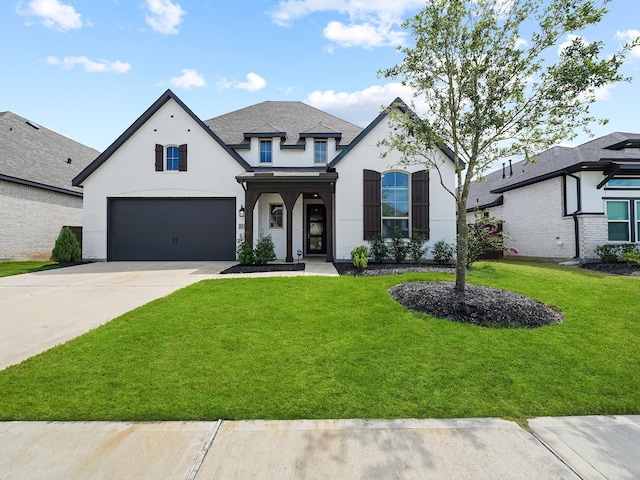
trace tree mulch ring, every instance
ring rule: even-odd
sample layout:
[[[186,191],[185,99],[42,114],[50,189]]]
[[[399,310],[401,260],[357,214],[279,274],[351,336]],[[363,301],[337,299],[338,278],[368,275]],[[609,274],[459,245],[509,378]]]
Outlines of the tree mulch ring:
[[[367,276],[375,276],[395,274],[402,274],[408,272],[438,272],[451,274],[455,273],[455,267],[448,265],[442,265],[431,263],[419,263],[415,264],[407,263],[369,263],[364,270],[357,269],[352,263],[342,262],[334,262],[334,266],[340,275]]]
[[[561,312],[523,295],[491,287],[466,284],[464,301],[457,295],[454,289],[455,283],[437,281],[435,282],[410,282],[397,285],[389,290],[389,295],[406,308],[415,311],[425,313],[434,317],[481,326],[500,328],[533,328],[560,323],[564,320]]]
[[[238,264],[219,272],[222,274],[243,274],[250,273],[273,272],[278,272],[301,271],[305,270],[305,263],[272,263],[264,265],[246,265]]]
[[[622,262],[617,263],[587,263],[580,265],[585,269],[610,274],[632,276],[640,276],[640,265]]]

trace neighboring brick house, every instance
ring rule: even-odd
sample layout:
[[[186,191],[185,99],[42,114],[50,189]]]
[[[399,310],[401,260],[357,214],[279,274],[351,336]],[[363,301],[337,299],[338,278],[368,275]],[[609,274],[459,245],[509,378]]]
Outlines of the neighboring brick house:
[[[506,240],[506,246],[517,247],[519,257],[533,257],[559,260],[578,259],[583,262],[598,259],[594,251],[596,246],[608,243],[640,243],[640,134],[616,132],[572,148],[556,146],[537,155],[534,163],[522,161],[504,166],[501,170],[488,174],[483,181],[472,184],[467,204],[468,220],[473,221],[475,211],[480,210],[503,221],[503,228],[513,240]],[[505,255],[514,255],[507,251]]]
[[[379,142],[391,132],[388,115],[384,111],[364,129],[300,102],[265,102],[204,121],[200,120],[171,90],[167,91],[85,170],[72,183],[84,189],[83,256],[90,260],[235,260],[237,242],[243,238],[254,244],[260,235],[270,234],[274,240],[277,258],[292,262],[298,249],[305,256],[318,256],[329,261],[350,259],[351,250],[375,234],[392,235],[397,225],[407,238],[414,229],[429,238],[430,245],[439,240],[455,242],[455,202],[442,186],[437,175],[430,175],[424,166],[400,167],[400,152],[390,152],[386,158],[381,158]],[[435,153],[442,157],[444,182],[454,188],[454,162],[439,150]],[[392,105],[406,112],[406,107],[399,100]]]
[[[0,112],[0,260],[49,259],[56,240],[63,226],[81,227],[82,223],[82,189],[71,186],[71,180],[99,155],[98,151],[78,143],[10,112]]]

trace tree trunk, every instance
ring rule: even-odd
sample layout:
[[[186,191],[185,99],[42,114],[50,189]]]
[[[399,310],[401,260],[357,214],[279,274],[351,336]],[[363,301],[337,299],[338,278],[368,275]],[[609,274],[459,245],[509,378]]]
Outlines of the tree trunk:
[[[463,202],[459,197],[457,200],[457,249],[456,274],[455,291],[462,300],[464,297],[466,282],[467,263],[468,251],[468,227],[466,217],[466,201]]]

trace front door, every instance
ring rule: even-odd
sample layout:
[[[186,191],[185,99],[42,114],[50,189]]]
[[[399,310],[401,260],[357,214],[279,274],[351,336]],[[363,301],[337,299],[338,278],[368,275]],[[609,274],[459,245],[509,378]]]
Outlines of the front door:
[[[307,237],[306,254],[326,254],[326,212],[324,204],[307,204]]]

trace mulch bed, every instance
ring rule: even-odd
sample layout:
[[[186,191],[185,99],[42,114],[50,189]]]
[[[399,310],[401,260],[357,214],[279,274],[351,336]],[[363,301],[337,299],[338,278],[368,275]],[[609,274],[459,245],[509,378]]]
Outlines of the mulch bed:
[[[369,263],[364,271],[358,270],[352,263],[342,262],[337,262],[333,264],[337,271],[341,275],[366,276],[375,276],[395,274],[402,274],[408,272],[430,272],[455,273],[455,267],[448,265],[444,265],[425,263],[416,264],[402,263],[382,263],[384,264]]]
[[[245,265],[237,264],[219,273],[222,274],[244,274],[249,273],[272,272],[278,272],[301,271],[305,270],[305,263],[287,263],[283,264],[273,263],[274,264],[260,265]]]
[[[610,274],[632,276],[640,276],[640,265],[621,262],[617,263],[588,263],[582,264],[582,268],[594,271]]]

